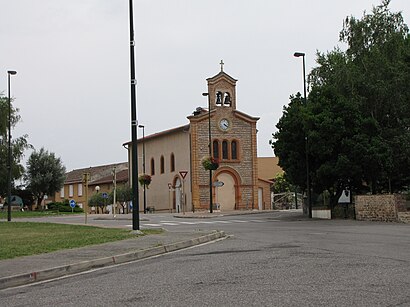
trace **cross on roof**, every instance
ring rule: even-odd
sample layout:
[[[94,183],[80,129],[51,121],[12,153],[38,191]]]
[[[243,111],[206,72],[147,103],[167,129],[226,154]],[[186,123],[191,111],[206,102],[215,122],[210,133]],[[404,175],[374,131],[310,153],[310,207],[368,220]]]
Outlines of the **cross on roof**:
[[[221,72],[223,72],[223,67],[224,63],[222,59],[220,63],[221,67]]]

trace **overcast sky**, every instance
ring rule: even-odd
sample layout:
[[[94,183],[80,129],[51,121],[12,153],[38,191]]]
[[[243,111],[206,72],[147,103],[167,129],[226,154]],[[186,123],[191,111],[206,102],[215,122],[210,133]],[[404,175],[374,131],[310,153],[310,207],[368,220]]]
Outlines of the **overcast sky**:
[[[327,52],[339,44],[338,38],[345,17],[352,15],[360,18],[365,10],[369,12],[379,0],[164,0],[134,0],[134,17],[138,115],[139,123],[146,126],[146,135],[187,124],[187,118],[197,106],[207,107],[207,99],[200,94],[207,90],[206,78],[214,76],[220,71],[219,61],[225,61],[224,71],[237,80],[237,109],[259,119],[258,126],[258,156],[273,156],[269,141],[290,95],[303,90],[302,58],[293,58],[294,51],[306,52],[306,72],[315,66],[315,51]],[[30,143],[38,150],[43,147],[59,156],[68,170],[126,161],[127,153],[122,144],[130,140],[129,14],[127,0],[0,0],[1,17],[0,22],[0,91],[7,95],[7,70],[15,70],[19,73],[12,77],[11,88],[15,106],[19,108],[22,121],[12,133],[13,137],[28,134]],[[410,18],[410,0],[392,0],[391,10],[402,11],[406,23]]]

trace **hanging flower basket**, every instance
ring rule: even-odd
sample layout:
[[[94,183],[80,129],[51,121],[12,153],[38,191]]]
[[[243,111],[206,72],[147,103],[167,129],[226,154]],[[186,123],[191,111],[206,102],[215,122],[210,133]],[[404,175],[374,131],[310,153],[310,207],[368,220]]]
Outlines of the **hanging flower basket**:
[[[219,166],[219,160],[217,159],[212,157],[206,156],[207,157],[202,158],[201,162],[205,170],[216,170]]]
[[[151,180],[152,180],[150,175],[146,174],[141,174],[138,178],[139,183],[143,186],[144,184],[147,188],[151,182]]]

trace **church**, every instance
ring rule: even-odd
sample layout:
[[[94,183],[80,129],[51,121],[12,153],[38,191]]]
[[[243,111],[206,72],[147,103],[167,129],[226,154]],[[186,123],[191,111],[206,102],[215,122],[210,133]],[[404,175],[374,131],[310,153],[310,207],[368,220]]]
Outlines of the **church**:
[[[151,176],[151,183],[146,187],[139,185],[139,201],[140,211],[148,210],[175,212],[183,212],[214,209],[222,211],[241,210],[262,210],[271,209],[271,198],[270,187],[273,182],[258,177],[257,138],[257,125],[258,117],[254,117],[237,110],[236,82],[238,81],[223,71],[223,62],[221,62],[221,71],[216,75],[206,80],[208,89],[203,95],[208,97],[208,109],[198,107],[191,115],[187,116],[188,121],[186,125],[138,138],[138,174],[147,174]],[[132,159],[132,142],[123,145],[128,149],[129,175],[131,179]],[[217,164],[212,171],[204,167],[204,160],[211,158]]]

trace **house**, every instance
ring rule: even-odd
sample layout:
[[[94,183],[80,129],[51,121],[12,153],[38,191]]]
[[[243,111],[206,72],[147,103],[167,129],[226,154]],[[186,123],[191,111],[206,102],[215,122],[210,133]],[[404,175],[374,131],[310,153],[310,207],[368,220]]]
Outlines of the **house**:
[[[66,173],[66,179],[63,186],[59,192],[55,193],[54,197],[47,202],[55,201],[56,202],[60,202],[66,199],[75,201],[78,206],[84,209],[86,208],[86,198],[98,192],[101,193],[109,193],[113,190],[114,184],[114,171],[116,175],[116,184],[128,184],[128,162],[119,163],[78,169]],[[86,174],[89,174],[88,185],[85,185],[85,178]]]

